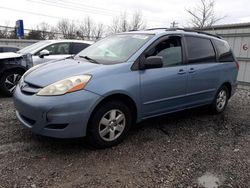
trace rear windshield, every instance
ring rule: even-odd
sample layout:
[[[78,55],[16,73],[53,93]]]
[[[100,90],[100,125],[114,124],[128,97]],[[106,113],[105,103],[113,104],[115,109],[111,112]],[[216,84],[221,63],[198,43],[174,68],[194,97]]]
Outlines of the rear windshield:
[[[87,56],[103,64],[107,63],[108,64],[125,62],[126,61],[135,53],[148,41],[153,37],[153,35],[143,34],[118,34],[106,38],[97,42],[80,52],[76,57],[81,57]]]
[[[41,41],[39,42],[38,42],[29,46],[26,47],[18,51],[18,53],[23,54],[31,53],[35,50],[41,47],[50,43],[52,42],[48,41]]]

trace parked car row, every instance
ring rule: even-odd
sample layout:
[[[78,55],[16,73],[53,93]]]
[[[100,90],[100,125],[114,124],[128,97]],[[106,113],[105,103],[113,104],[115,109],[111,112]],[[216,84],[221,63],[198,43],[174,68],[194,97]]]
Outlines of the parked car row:
[[[44,40],[24,48],[16,52],[17,53],[12,52],[0,53],[0,94],[7,96],[11,96],[17,84],[24,72],[33,66],[53,60],[55,60],[67,58],[78,53],[85,48],[94,43],[90,41],[70,40]]]
[[[227,42],[214,35],[206,34],[201,32],[179,29],[151,29],[151,30],[127,32],[113,35],[97,42],[82,51],[72,58],[55,61],[54,63],[42,63],[28,70],[22,77],[15,90],[14,99],[16,114],[21,123],[36,134],[60,138],[87,137],[90,143],[99,148],[111,147],[121,142],[126,136],[131,126],[145,119],[194,107],[208,105],[213,113],[220,113],[224,111],[230,98],[234,94],[239,66]],[[47,52],[42,49],[37,53],[44,56]]]

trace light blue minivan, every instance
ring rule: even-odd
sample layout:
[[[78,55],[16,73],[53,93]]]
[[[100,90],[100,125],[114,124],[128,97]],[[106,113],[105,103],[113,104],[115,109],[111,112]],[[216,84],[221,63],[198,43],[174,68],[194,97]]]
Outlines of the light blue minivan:
[[[103,39],[82,51],[74,57],[51,63],[43,64],[33,67],[24,74],[15,90],[14,99],[17,117],[23,125],[35,133],[51,137],[63,138],[82,137],[86,136],[92,145],[101,148],[113,146],[122,141],[128,133],[130,127],[136,123],[148,118],[204,105],[209,105],[214,114],[223,112],[230,98],[234,94],[239,66],[233,55],[227,42],[214,35],[192,30],[159,28],[142,31],[135,31],[117,34]]]

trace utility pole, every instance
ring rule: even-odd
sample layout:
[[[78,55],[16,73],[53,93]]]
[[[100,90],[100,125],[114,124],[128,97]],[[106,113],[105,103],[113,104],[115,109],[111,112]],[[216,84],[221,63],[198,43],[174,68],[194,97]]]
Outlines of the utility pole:
[[[170,23],[170,28],[174,28],[178,27],[178,25],[179,23],[175,21],[174,21]]]

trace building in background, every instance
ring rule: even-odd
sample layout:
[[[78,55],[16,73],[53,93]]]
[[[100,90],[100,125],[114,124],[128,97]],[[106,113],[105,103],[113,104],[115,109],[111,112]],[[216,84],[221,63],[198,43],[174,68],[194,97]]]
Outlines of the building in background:
[[[220,36],[228,42],[234,52],[235,55],[240,65],[240,68],[238,78],[239,83],[245,85],[250,85],[250,23],[241,23],[239,24],[219,25],[211,27],[212,28],[204,28],[203,31],[213,34],[216,34]]]

